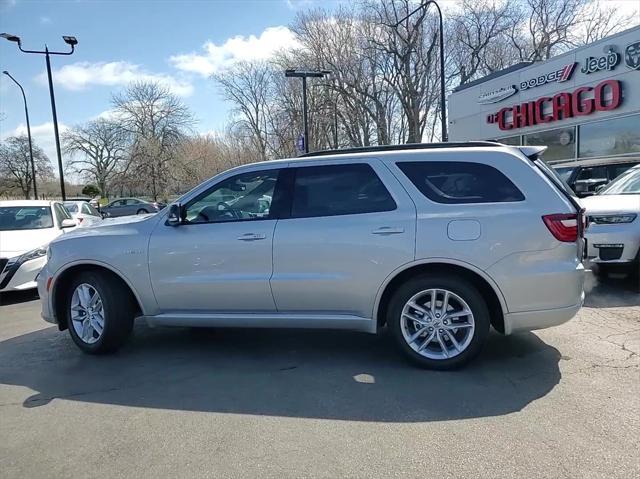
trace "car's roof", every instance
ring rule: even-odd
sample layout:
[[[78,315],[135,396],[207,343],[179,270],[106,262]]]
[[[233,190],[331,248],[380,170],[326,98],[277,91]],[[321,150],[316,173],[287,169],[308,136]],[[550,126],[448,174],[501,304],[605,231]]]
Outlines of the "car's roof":
[[[40,200],[4,200],[0,202],[0,206],[7,207],[25,207],[32,206],[30,207],[37,206],[50,206],[58,201]]]

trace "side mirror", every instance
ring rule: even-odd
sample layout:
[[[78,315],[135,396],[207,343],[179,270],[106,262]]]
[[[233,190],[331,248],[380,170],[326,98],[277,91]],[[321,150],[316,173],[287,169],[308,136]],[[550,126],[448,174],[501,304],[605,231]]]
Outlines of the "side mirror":
[[[184,214],[184,210],[183,206],[179,203],[170,204],[169,211],[166,222],[167,225],[176,227],[183,223]]]
[[[60,226],[61,229],[72,228],[76,226],[77,226],[77,224],[75,220],[71,219],[63,219]]]
[[[598,193],[604,189],[606,185],[607,184],[604,184],[596,186],[595,191],[597,193]]]

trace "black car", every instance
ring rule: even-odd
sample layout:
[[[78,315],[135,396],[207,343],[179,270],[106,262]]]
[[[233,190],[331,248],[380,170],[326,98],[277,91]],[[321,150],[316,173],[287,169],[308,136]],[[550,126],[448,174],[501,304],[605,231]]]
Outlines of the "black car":
[[[553,167],[563,180],[568,184],[578,197],[583,197],[590,196],[596,193],[598,188],[605,185],[625,172],[630,168],[640,163],[639,159],[617,162],[615,163],[575,165],[560,165]]]

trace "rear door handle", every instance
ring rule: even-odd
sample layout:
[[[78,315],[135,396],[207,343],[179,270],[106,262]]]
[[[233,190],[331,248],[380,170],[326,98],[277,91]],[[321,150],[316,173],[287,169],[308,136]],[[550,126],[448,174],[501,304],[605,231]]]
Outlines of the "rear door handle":
[[[252,233],[247,233],[238,237],[237,239],[243,241],[253,241],[266,239],[266,235],[264,234]]]
[[[387,235],[400,234],[404,233],[404,228],[403,228],[381,227],[377,229],[372,231],[372,234],[381,235]]]

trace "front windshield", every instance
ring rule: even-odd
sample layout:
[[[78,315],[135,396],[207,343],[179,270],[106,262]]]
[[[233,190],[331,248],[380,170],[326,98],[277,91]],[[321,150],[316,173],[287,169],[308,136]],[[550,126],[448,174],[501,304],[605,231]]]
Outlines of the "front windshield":
[[[0,231],[28,230],[49,228],[53,227],[53,220],[51,210],[48,206],[16,206],[14,207],[0,207]]]
[[[640,168],[634,168],[616,179],[598,194],[602,195],[617,195],[640,194]]]

